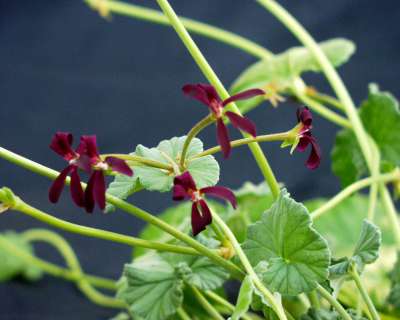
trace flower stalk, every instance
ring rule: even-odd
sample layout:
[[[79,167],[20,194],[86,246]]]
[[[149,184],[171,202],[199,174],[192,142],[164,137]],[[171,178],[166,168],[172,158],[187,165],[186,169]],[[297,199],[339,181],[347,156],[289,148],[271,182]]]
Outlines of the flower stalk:
[[[167,0],[157,0],[157,2],[182,41],[200,69],[209,82],[214,86],[222,99],[229,99],[229,94],[205,58],[196,44],[191,37]],[[260,146],[256,143],[250,143],[249,147],[268,185],[269,185],[274,198],[277,198],[280,192],[280,187],[270,166]],[[233,102],[229,106],[236,114],[241,115],[241,114],[237,106]]]

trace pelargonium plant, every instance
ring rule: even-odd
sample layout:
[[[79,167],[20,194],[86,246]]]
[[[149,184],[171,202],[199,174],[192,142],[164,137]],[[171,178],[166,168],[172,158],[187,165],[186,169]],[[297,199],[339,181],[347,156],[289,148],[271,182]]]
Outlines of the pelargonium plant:
[[[161,11],[114,0],[86,0],[87,4],[106,18],[119,14],[172,26],[200,69],[199,78],[205,77],[208,81],[191,84],[182,79],[182,108],[197,108],[198,102],[186,98],[191,97],[208,107],[203,119],[193,119],[193,129],[179,137],[167,138],[151,149],[140,145],[133,151],[110,154],[99,153],[95,135],[82,135],[74,150],[72,132],[56,132],[49,139],[50,148],[68,163],[58,166],[59,172],[0,147],[0,158],[52,180],[47,194],[55,213],[65,185],[69,185],[71,197],[77,212],[110,212],[117,208],[149,223],[137,237],[67,222],[30,205],[5,186],[0,191],[0,211],[19,211],[55,228],[85,236],[111,241],[134,247],[133,258],[122,267],[119,281],[85,274],[68,242],[56,233],[44,230],[30,230],[20,233],[10,231],[0,234],[0,279],[6,281],[20,275],[31,281],[38,281],[44,272],[75,283],[85,296],[98,305],[119,309],[114,319],[166,320],[171,319],[277,319],[281,320],[302,319],[400,319],[400,224],[393,196],[400,195],[400,112],[397,100],[371,83],[366,99],[356,107],[335,68],[348,61],[356,48],[351,41],[340,38],[317,43],[295,19],[274,0],[257,0],[259,4],[277,18],[303,45],[275,55],[249,40],[217,28],[178,17],[167,0],[157,0]],[[330,155],[333,172],[342,183],[342,190],[331,198],[319,198],[299,203],[277,179],[279,168],[272,168],[259,144],[278,141],[282,147],[290,147],[290,153],[308,151],[304,166],[315,171]],[[259,60],[244,70],[228,89],[221,82],[188,32],[202,34],[244,50]],[[237,191],[218,184],[219,172],[231,155],[245,150],[248,145],[264,181],[258,185],[247,182]],[[261,134],[256,128],[260,119],[253,119],[250,110],[271,105],[278,108],[283,99],[295,101],[297,106],[282,132]],[[170,193],[171,207],[157,216],[129,202],[129,195],[147,190]],[[316,134],[311,131],[321,116],[339,127],[332,153],[320,145]],[[35,255],[33,244],[37,241],[46,241],[55,246],[66,259],[67,267],[58,266]],[[300,77],[307,72],[320,72],[326,77],[336,97],[319,92]],[[198,133],[216,125],[216,146],[205,149]],[[224,288],[228,282],[240,283],[240,288],[233,299],[227,300]],[[242,139],[235,140],[228,137],[230,124],[244,135]],[[214,155],[220,152],[223,156],[219,164]],[[112,176],[113,180],[107,187],[105,176]],[[289,153],[282,150],[281,157],[288,157]]]

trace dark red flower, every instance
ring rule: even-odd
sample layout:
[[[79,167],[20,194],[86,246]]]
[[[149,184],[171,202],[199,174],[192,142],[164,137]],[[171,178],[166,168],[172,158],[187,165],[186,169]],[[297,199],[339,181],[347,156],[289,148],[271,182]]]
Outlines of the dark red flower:
[[[82,136],[79,145],[75,151],[72,148],[73,137],[71,133],[59,132],[54,135],[50,145],[50,148],[65,159],[70,164],[61,172],[52,185],[49,192],[49,199],[53,204],[58,201],[64,187],[66,176],[71,175],[71,182],[70,186],[72,199],[79,207],[85,207],[87,212],[92,212],[96,202],[103,211],[105,207],[105,181],[103,171],[113,171],[130,176],[134,175],[131,169],[125,161],[114,157],[106,157],[103,161],[97,151],[96,136]],[[82,169],[91,175],[85,192],[83,192],[79,175],[77,169]]]
[[[256,135],[256,128],[253,122],[247,118],[239,115],[230,111],[223,113],[223,108],[230,103],[238,100],[242,100],[265,94],[264,90],[258,89],[252,89],[241,92],[226,99],[222,100],[216,91],[214,87],[208,84],[186,84],[182,89],[185,94],[194,98],[206,105],[210,110],[216,119],[217,121],[217,139],[225,158],[229,157],[231,150],[230,140],[229,138],[228,131],[223,121],[223,116],[226,115],[234,127],[246,132],[255,137]]]
[[[307,168],[312,169],[316,169],[320,164],[321,156],[321,152],[320,148],[315,139],[311,134],[312,124],[312,115],[310,111],[307,107],[297,109],[297,116],[298,122],[302,124],[299,128],[299,134],[298,132],[299,141],[297,146],[297,150],[303,153],[310,144],[311,146],[311,152],[306,163]]]
[[[230,202],[235,209],[237,207],[236,199],[232,191],[226,188],[218,186],[210,187],[206,187],[201,189],[197,189],[196,185],[190,173],[186,170],[182,175],[175,177],[173,189],[173,200],[177,201],[188,200],[192,200],[192,205],[191,222],[193,235],[195,236],[206,228],[207,225],[211,224],[212,220],[212,214],[206,202],[203,197],[204,194],[226,200]]]

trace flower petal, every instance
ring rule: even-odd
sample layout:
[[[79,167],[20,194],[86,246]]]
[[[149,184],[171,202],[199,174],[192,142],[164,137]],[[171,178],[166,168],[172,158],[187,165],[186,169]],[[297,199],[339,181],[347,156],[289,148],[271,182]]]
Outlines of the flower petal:
[[[200,189],[200,192],[205,194],[229,201],[233,207],[235,209],[237,205],[236,198],[233,192],[229,189],[224,187],[218,186],[214,186],[212,187],[207,187]]]
[[[197,202],[194,202],[192,205],[191,219],[192,229],[193,236],[195,236],[201,232],[201,231],[205,230],[207,225],[204,220],[200,213],[200,212],[197,206]]]
[[[134,175],[133,174],[133,172],[131,168],[127,165],[126,161],[115,157],[107,157],[106,159],[105,157],[105,162],[111,167],[113,171],[118,172],[125,175],[130,176]]]
[[[68,166],[62,170],[58,176],[54,181],[51,186],[49,190],[49,201],[53,203],[57,203],[62,192],[64,188],[66,178],[73,168],[75,166]]]
[[[256,136],[256,128],[254,123],[249,119],[245,117],[243,117],[235,113],[229,111],[225,113],[225,114],[229,119],[234,127],[248,133],[254,137]]]
[[[187,192],[182,185],[178,185],[178,184],[173,186],[173,195],[172,197],[174,201],[181,201],[185,199],[190,198],[189,194]]]
[[[84,202],[84,194],[83,187],[82,189],[80,178],[77,169],[77,167],[74,167],[71,173],[71,181],[70,188],[71,196],[76,205],[80,207],[84,207],[85,203]]]
[[[197,190],[196,184],[195,183],[191,175],[188,171],[185,171],[184,173],[174,178],[174,185],[181,186],[187,193],[189,190],[193,190],[193,191]]]
[[[311,135],[308,131],[308,133],[304,134],[300,139],[298,144],[296,148],[298,152],[304,152],[310,143],[311,141]]]
[[[228,158],[230,156],[231,148],[229,137],[228,133],[227,128],[222,120],[223,119],[218,119],[217,122],[217,139],[218,143],[221,147],[222,153],[223,151],[224,158]]]
[[[205,200],[199,200],[200,207],[202,214],[203,223],[206,225],[208,225],[212,223],[212,215],[210,210]]]
[[[207,106],[211,106],[209,105],[214,101],[221,102],[221,100],[219,96],[214,87],[208,84],[204,84],[201,83],[197,84],[187,84],[182,87],[184,94],[189,96],[201,102]]]
[[[99,170],[95,172],[96,182],[95,180],[94,193],[94,197],[96,202],[102,211],[103,209],[104,211],[106,204],[106,199],[105,195],[106,191],[105,179],[104,174],[102,170]]]
[[[308,107],[305,107],[297,109],[297,116],[298,122],[300,122],[304,124],[307,128],[307,129],[311,129],[312,123],[312,114]]]
[[[94,209],[95,204],[94,195],[94,189],[96,177],[95,176],[96,171],[94,171],[91,175],[88,182],[87,186],[84,193],[85,199],[84,204],[85,202],[85,208],[88,213],[92,213]]]
[[[319,167],[321,159],[321,151],[319,146],[316,142],[314,138],[312,138],[310,142],[312,146],[311,152],[308,159],[306,163],[307,168],[313,170]]]
[[[73,137],[71,133],[63,132],[57,132],[53,137],[50,144],[50,148],[55,152],[61,156],[66,160],[69,161],[75,157],[75,153],[72,148]]]
[[[226,99],[222,102],[222,105],[225,106],[230,103],[235,101],[249,99],[256,96],[263,95],[266,93],[264,90],[258,89],[250,89],[245,91],[244,91],[234,95]]]
[[[97,148],[97,140],[95,135],[83,135],[82,137],[81,135],[81,140],[77,150],[81,151],[80,155],[81,154],[85,154],[92,160],[98,160],[99,156]]]

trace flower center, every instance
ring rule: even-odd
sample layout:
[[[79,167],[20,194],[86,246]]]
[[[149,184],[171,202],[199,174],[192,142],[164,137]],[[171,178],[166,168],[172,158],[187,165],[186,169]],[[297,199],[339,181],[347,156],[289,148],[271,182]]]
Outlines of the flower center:
[[[200,191],[196,190],[189,189],[188,192],[191,198],[191,199],[193,202],[197,202],[202,199]]]
[[[220,103],[217,100],[213,99],[210,104],[210,108],[216,117],[218,118],[222,117],[222,107]]]
[[[93,165],[93,167],[94,169],[101,170],[105,171],[109,169],[109,165],[105,162],[104,161],[100,161]]]

